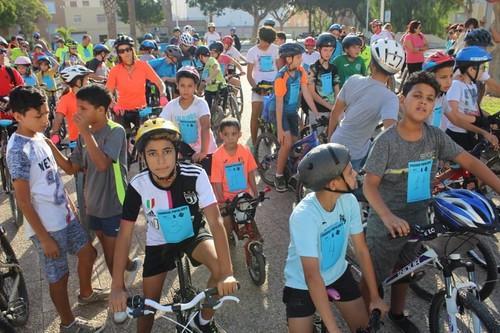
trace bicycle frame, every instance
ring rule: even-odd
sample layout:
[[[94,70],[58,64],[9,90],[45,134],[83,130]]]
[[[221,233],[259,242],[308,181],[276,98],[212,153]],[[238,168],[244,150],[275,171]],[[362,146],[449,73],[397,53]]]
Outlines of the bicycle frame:
[[[299,163],[303,156],[309,152],[313,148],[320,144],[318,136],[317,129],[313,127],[312,133],[301,139],[294,144],[291,149],[287,162],[287,168],[291,177],[295,176],[297,172],[297,168]]]

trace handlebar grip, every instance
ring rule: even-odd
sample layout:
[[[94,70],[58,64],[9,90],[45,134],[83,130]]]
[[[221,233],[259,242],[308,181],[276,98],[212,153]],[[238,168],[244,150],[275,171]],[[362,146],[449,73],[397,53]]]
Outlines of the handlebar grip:
[[[209,288],[204,291],[207,297],[208,296],[214,296],[218,295],[218,290],[215,286],[214,288]],[[240,290],[241,288],[241,286],[239,282],[237,282],[237,290]]]
[[[143,308],[145,303],[145,298],[139,295],[135,295],[131,297],[128,297],[127,300],[127,307],[132,308]]]

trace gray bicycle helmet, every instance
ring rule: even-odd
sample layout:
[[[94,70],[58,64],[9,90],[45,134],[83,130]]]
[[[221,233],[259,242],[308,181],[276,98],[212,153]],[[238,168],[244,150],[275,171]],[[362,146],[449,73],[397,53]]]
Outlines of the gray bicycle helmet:
[[[350,162],[350,154],[347,148],[341,144],[333,143],[327,143],[315,147],[308,152],[299,163],[298,168],[299,179],[305,186],[313,191],[319,191],[325,189],[325,186],[332,180],[338,177],[342,176],[343,171]]]
[[[133,47],[134,47],[135,44],[134,39],[126,35],[120,35],[114,42],[114,47],[115,49],[119,47],[121,45],[127,45]]]
[[[285,43],[279,47],[279,56],[282,57],[291,57],[305,52],[305,50],[303,46],[297,43]]]
[[[492,38],[490,32],[485,29],[481,28],[478,28],[468,32],[464,39],[465,42],[467,46],[473,46],[486,47],[493,46]]]
[[[327,47],[336,47],[336,40],[334,36],[332,34],[328,33],[323,33],[317,38],[316,43],[316,48]]]
[[[263,23],[264,27],[265,26],[273,27],[274,28],[276,23],[275,22],[274,20],[269,18],[270,19],[265,19]]]
[[[176,58],[179,59],[182,57],[182,51],[179,46],[175,45],[168,45],[165,50],[165,53],[170,57]]]

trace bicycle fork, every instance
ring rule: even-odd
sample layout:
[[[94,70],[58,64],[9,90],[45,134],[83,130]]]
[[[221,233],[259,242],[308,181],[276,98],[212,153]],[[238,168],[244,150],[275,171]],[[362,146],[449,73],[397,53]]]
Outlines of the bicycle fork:
[[[20,274],[16,274],[12,287],[12,290],[8,296],[9,297],[7,306],[7,310],[3,313],[8,319],[12,320],[16,314],[22,313],[25,309],[25,303],[23,299],[17,295],[17,291],[19,286],[21,277]],[[1,263],[0,267],[9,269],[12,268],[16,269],[20,271],[21,269],[20,265],[15,263]]]

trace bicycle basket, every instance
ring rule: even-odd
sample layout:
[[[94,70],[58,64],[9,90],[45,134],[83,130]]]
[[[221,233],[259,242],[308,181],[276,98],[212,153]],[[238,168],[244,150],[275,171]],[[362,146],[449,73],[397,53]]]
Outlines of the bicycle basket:
[[[253,199],[249,193],[245,192],[241,192],[234,198],[231,204],[231,210],[233,214],[234,221],[238,224],[243,224],[250,223],[254,218],[256,212],[257,202]]]
[[[263,108],[262,117],[265,122],[268,123],[276,124],[276,99],[274,94],[271,94],[267,96],[264,96],[263,103]]]

